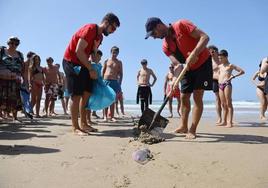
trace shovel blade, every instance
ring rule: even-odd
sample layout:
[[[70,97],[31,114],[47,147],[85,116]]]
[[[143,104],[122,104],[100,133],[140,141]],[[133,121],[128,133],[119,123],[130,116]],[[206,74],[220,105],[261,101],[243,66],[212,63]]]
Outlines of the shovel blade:
[[[154,117],[155,113],[154,111],[148,108],[143,112],[143,113],[139,121],[139,126],[144,125],[147,127],[147,130],[151,124]],[[169,120],[165,118],[160,115],[158,115],[150,128],[151,129],[153,129],[155,127],[160,127],[164,129],[167,125],[169,121]]]

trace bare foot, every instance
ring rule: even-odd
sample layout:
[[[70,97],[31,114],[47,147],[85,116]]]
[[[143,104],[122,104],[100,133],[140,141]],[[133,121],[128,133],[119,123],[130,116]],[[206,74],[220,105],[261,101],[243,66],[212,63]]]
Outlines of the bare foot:
[[[227,125],[223,127],[228,128],[232,128],[233,126],[233,124],[231,123],[227,123]]]
[[[74,129],[73,132],[75,135],[80,136],[87,136],[90,134],[88,133],[87,133],[78,129]]]
[[[190,139],[188,140],[196,139],[196,134],[194,133],[188,132],[185,137],[185,139]]]
[[[222,123],[222,119],[217,119],[219,120],[215,123],[217,124],[221,124]]]
[[[91,126],[87,125],[83,125],[81,129],[83,129],[81,130],[88,133],[89,132],[98,132],[98,129],[94,128]]]
[[[108,122],[108,118],[106,117],[103,118],[104,122]]]
[[[260,116],[260,120],[263,120],[264,121],[268,119],[264,116]]]
[[[167,117],[169,118],[173,118],[173,114],[171,114]]]
[[[112,123],[113,122],[117,122],[118,121],[114,118],[111,118]]]
[[[215,125],[220,126],[226,126],[228,124],[226,122],[222,122],[218,124]]]
[[[176,128],[178,129],[174,130],[174,133],[182,133],[180,134],[187,133],[188,132],[188,128],[184,128],[180,127],[181,128]]]

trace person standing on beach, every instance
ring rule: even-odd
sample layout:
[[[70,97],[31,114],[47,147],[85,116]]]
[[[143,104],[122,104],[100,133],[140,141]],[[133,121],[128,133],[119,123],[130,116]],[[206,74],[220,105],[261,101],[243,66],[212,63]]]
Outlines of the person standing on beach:
[[[140,99],[141,110],[142,114],[148,107],[149,109],[149,103],[152,104],[152,96],[151,87],[153,87],[157,79],[152,69],[148,68],[147,65],[148,63],[146,59],[143,59],[141,62],[142,68],[138,71],[137,78],[138,87],[137,94],[136,103],[138,104]],[[151,85],[150,83],[150,80],[151,76],[153,77],[153,81]]]
[[[224,126],[228,128],[234,127],[233,126],[233,115],[232,94],[232,87],[231,80],[245,73],[241,68],[235,65],[230,63],[228,59],[228,52],[225,50],[221,50],[219,53],[219,60],[221,64],[219,67],[219,80],[218,78],[219,84],[219,94],[223,110],[223,121],[221,124],[217,124],[220,126]],[[239,73],[236,75],[232,75],[233,70],[237,71]]]
[[[119,48],[115,46],[114,45],[111,49],[111,53],[112,57],[104,62],[103,70],[102,71],[102,75],[104,79],[105,84],[111,87],[117,95],[119,95],[121,91],[121,85],[123,77],[123,70],[122,63],[117,57],[119,53]],[[112,121],[116,121],[114,117],[115,102],[110,107],[110,117]],[[108,108],[106,108],[105,111],[104,115],[104,119],[107,121],[108,112]]]
[[[180,110],[180,91],[179,86],[174,89],[171,94],[170,96],[169,93],[172,90],[174,82],[175,82],[174,77],[175,79],[174,72],[174,66],[172,65],[169,66],[169,71],[165,78],[164,89],[164,91],[165,97],[169,97],[169,108],[170,114],[169,118],[172,118],[173,116],[173,111],[172,106],[173,98],[176,98],[177,100],[177,112],[180,118],[180,115],[181,117]],[[183,68],[183,65],[180,65],[180,70],[184,69]]]
[[[209,51],[212,58],[213,76],[213,86],[212,86],[214,94],[215,94],[216,104],[216,111],[218,120],[216,121],[216,125],[222,123],[222,112],[221,103],[219,95],[218,76],[219,78],[219,66],[220,64],[218,56],[218,48],[216,46],[212,45],[208,46]]]
[[[78,135],[86,135],[93,129],[87,124],[86,115],[86,111],[85,106],[89,98],[92,88],[93,83],[92,79],[97,79],[97,72],[91,68],[91,61],[89,61],[90,56],[94,57],[100,44],[102,43],[103,35],[107,36],[115,31],[120,25],[118,17],[112,13],[109,13],[104,16],[100,25],[94,24],[87,24],[80,28],[73,36],[65,52],[62,64],[66,76],[67,82],[67,87],[68,91],[71,96],[72,103],[70,108],[71,112],[71,115],[73,132]],[[78,114],[80,108],[80,127],[78,121]],[[80,72],[74,71],[80,68]]]
[[[23,55],[20,51],[17,50],[18,46],[19,46],[20,42],[19,38],[12,36],[8,39],[7,43],[8,47],[1,47],[0,50],[0,103],[0,107],[3,112],[9,117],[9,114],[12,113],[14,121],[18,121],[17,114],[17,112],[22,110],[22,102],[20,92],[22,77],[22,69],[24,60]]]
[[[268,102],[268,75],[267,77],[268,71],[268,57],[266,57],[262,59],[261,62],[260,73],[261,75],[265,75],[266,73],[266,76],[264,82],[264,87],[263,87],[266,99]]]
[[[258,70],[254,75],[252,79],[252,81],[256,87],[256,92],[258,99],[259,97],[260,103],[260,119],[263,120],[267,120],[266,116],[265,118],[265,113],[267,110],[267,100],[265,90],[264,92],[265,86],[265,79],[267,75],[267,72],[266,72],[263,74],[260,73],[260,70]],[[261,68],[262,61],[259,65],[259,68]],[[258,81],[256,83],[256,79],[257,77]]]
[[[189,139],[196,139],[196,130],[203,111],[203,100],[204,90],[212,90],[212,61],[208,49],[205,47],[208,43],[209,39],[208,35],[201,30],[190,21],[183,19],[168,25],[164,24],[159,18],[152,17],[147,20],[145,27],[147,33],[145,39],[151,36],[155,39],[158,38],[163,40],[163,51],[168,56],[175,68],[175,73],[178,64],[182,63],[186,63],[186,67],[188,70],[181,81],[181,95],[182,111],[181,126],[175,130],[175,133],[187,133],[186,138]],[[188,119],[191,108],[190,99],[192,92],[193,94],[194,104],[192,118],[192,125],[188,131]],[[178,78],[178,73],[174,75]],[[174,85],[173,88],[178,87]]]
[[[28,78],[29,82],[29,86],[31,93],[31,104],[33,109],[35,105],[35,107],[36,112],[35,115],[36,118],[40,118],[40,106],[42,95],[43,88],[44,82],[44,78],[43,69],[40,65],[41,63],[41,59],[39,55],[35,54],[34,54],[31,59],[31,63],[29,67],[29,74]]]
[[[30,81],[29,80],[29,68],[31,64],[31,60],[32,56],[36,53],[30,51],[28,52],[26,57],[27,57],[26,61],[23,62],[22,71],[23,83],[27,90],[29,90]]]
[[[53,112],[55,116],[54,107],[56,99],[57,101],[58,89],[58,84],[60,77],[58,66],[54,65],[53,64],[54,61],[52,57],[48,57],[46,60],[48,66],[43,69],[45,85],[44,90],[45,88],[45,116],[43,117],[48,117],[48,108],[49,110],[49,116],[51,116]]]

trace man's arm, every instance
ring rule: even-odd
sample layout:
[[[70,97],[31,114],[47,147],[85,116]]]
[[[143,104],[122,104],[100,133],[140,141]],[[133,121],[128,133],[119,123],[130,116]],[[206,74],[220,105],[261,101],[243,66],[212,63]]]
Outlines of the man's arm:
[[[77,55],[78,58],[83,65],[90,71],[92,69],[91,67],[91,63],[88,63],[88,58],[84,51],[88,44],[87,41],[81,38],[78,41],[76,48],[76,51],[75,51]]]
[[[120,64],[119,71],[119,84],[121,85],[122,84],[123,76],[123,67],[121,66],[123,66],[121,61],[118,62],[120,62],[119,66]]]
[[[152,87],[154,85],[157,79],[157,78],[152,70],[151,69],[151,74],[153,78],[154,79],[152,84],[149,85]]]
[[[139,69],[137,76],[137,84],[139,84],[140,71]]]
[[[245,74],[244,70],[241,68],[235,65],[231,65],[233,66],[231,67],[239,73],[236,75],[232,75],[231,78],[232,80],[234,78],[242,75]]]
[[[190,36],[196,39],[198,39],[198,42],[196,46],[190,54],[186,60],[186,64],[194,64],[198,59],[199,54],[205,49],[207,44],[208,44],[209,39],[208,35],[201,30],[197,28],[196,29],[195,28],[191,34],[190,32]]]
[[[107,65],[107,61],[109,60],[105,60],[104,65],[103,63],[102,74],[103,79],[104,77],[104,75],[106,71]]]

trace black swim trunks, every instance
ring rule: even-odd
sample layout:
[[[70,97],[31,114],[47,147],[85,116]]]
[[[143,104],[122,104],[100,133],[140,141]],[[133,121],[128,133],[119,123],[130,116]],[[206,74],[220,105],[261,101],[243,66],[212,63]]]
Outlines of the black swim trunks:
[[[76,95],[83,95],[83,92],[86,91],[90,93],[91,93],[93,85],[93,80],[90,78],[88,69],[82,66],[79,72],[80,73],[76,73],[74,69],[74,66],[80,66],[78,65],[77,65],[64,59],[63,60],[62,64],[66,76],[67,84],[67,89],[69,93],[71,96]]]

